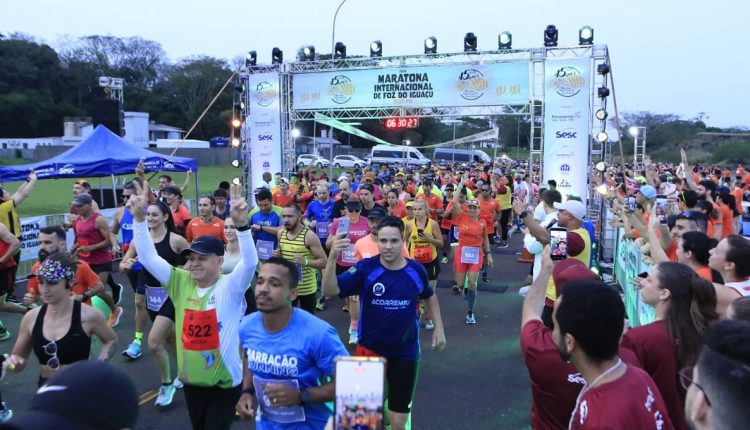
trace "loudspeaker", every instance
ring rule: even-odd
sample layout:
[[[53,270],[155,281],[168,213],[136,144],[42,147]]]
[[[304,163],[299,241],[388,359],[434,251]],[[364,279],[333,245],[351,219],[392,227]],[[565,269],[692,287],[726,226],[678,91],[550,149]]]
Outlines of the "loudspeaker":
[[[94,100],[92,110],[92,117],[94,128],[101,124],[108,128],[111,131],[119,136],[124,136],[124,112],[123,107],[119,100]]]

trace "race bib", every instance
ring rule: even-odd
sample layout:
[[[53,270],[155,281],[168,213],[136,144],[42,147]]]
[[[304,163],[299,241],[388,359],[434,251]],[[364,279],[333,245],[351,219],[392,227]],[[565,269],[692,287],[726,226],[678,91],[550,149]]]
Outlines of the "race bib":
[[[83,251],[79,250],[77,254],[80,257],[88,257],[91,255],[91,251]],[[78,239],[78,243],[79,247],[81,247],[89,245],[88,241],[85,239],[80,238],[82,239]]]
[[[480,254],[480,248],[476,247],[464,246],[461,252],[461,263],[466,264],[479,264]]]
[[[327,238],[329,235],[328,228],[329,224],[328,222],[318,221],[316,225],[316,233],[319,238]]]
[[[271,241],[261,240],[257,240],[256,246],[259,260],[267,260],[272,257],[274,248],[274,243]]]
[[[430,263],[433,259],[432,251],[432,247],[428,246],[418,246],[413,249],[413,258],[421,263]]]
[[[203,311],[187,309],[184,312],[182,336],[183,345],[185,349],[193,351],[203,351],[217,349],[219,348],[219,334],[216,310],[212,309]]]
[[[341,252],[341,257],[343,262],[351,264],[356,264],[357,260],[355,256],[355,245],[351,243],[348,247]]]
[[[458,226],[454,226],[453,229],[453,236],[455,240],[459,240],[459,230]]]
[[[253,381],[262,417],[280,423],[305,422],[305,413],[302,405],[286,406],[274,406],[273,399],[268,397],[265,393],[265,386],[268,384],[277,384],[286,385],[294,388],[299,391],[299,382],[295,379],[281,379],[277,380],[261,378],[254,375]]]
[[[146,301],[147,309],[153,312],[158,312],[162,307],[168,298],[168,294],[165,288],[160,287],[156,287],[146,286]]]

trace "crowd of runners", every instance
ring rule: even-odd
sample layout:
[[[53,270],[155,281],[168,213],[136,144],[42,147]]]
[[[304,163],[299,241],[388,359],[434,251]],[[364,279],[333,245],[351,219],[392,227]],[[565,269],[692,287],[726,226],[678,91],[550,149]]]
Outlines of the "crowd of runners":
[[[684,152],[679,164],[646,162],[642,172],[618,165],[592,171],[591,182],[612,215],[608,222],[625,230],[624,240],[636,240],[652,269],[636,277],[642,300],[655,308],[655,322],[629,329],[621,294],[600,279],[594,247],[600,225],[588,216],[587,196],[563,195],[554,180],[538,183],[538,166],[505,158],[494,163],[439,165],[414,170],[384,165],[343,173],[333,178],[311,167],[287,175],[266,173],[248,203],[242,186],[221,182],[215,191],[197,198],[195,217],[182,200],[188,182],[176,186],[168,175],[149,185],[140,165],[134,167],[135,177],[125,185],[112,225],[101,215],[85,180],[75,181],[68,223],[40,229],[40,253],[24,290],[15,291],[20,232],[18,209],[37,183],[34,172],[14,194],[0,188],[0,311],[24,314],[12,348],[3,358],[3,374],[24,371],[32,351],[39,362],[39,402],[77,362],[121,354],[131,361],[149,355],[159,373],[157,407],[169,407],[177,390],[182,388],[193,429],[227,429],[236,418],[255,419],[257,428],[321,428],[331,424],[336,358],[351,355],[386,359],[386,416],[391,429],[422,428],[409,419],[421,361],[420,329],[431,332],[430,349],[440,351],[447,347],[443,320],[459,318],[468,325],[477,325],[478,282],[492,282],[493,250],[507,248],[515,231],[523,235],[523,247],[533,258],[525,288],[520,341],[532,388],[531,423],[533,428],[742,428],[750,419],[744,404],[750,397],[750,242],[742,236],[744,204],[750,194],[750,174],[744,170],[690,164]],[[436,293],[438,274],[449,264],[454,274],[452,291],[466,300],[465,315],[442,315]],[[337,295],[351,319],[344,338],[322,317]],[[111,277],[116,262],[134,292],[134,315],[125,315],[119,301],[131,295]],[[5,401],[0,416],[10,428],[29,428],[34,409],[15,418]],[[374,430],[375,420],[356,421],[354,414],[336,427]],[[114,332],[122,318],[134,318],[134,333]],[[108,318],[90,304],[96,296],[110,312]],[[97,357],[91,357],[92,335],[102,341]],[[66,250],[67,229],[75,232],[75,245]],[[565,234],[552,251],[553,229]],[[0,341],[12,336],[0,325]]]

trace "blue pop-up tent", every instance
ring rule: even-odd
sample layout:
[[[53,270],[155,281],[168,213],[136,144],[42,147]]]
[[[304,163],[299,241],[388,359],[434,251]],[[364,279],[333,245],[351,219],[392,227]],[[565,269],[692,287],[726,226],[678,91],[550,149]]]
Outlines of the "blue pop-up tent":
[[[35,169],[38,179],[58,179],[65,178],[74,179],[86,177],[99,177],[108,176],[112,178],[113,193],[115,193],[115,175],[133,175],[138,162],[143,162],[146,172],[157,172],[161,171],[184,172],[191,170],[195,173],[196,189],[197,196],[197,178],[198,164],[196,159],[190,158],[165,155],[136,146],[113,133],[103,125],[99,125],[89,137],[76,146],[56,156],[44,161],[22,165],[0,167],[0,182],[24,181],[28,176],[30,169]]]
[[[76,146],[56,156],[44,161],[22,165],[0,167],[0,182],[22,181],[28,177],[29,170],[33,168],[36,172],[38,179],[47,179],[95,177],[133,174],[138,163],[143,161],[146,172],[164,171],[185,172],[191,169],[197,173],[198,164],[196,159],[164,155],[136,146],[113,133],[103,125],[99,125],[89,137]]]

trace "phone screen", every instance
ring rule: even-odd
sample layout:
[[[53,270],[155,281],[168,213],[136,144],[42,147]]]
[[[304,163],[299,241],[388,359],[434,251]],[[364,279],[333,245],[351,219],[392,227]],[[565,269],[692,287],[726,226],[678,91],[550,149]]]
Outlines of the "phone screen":
[[[343,217],[339,219],[339,225],[336,234],[338,236],[348,236],[350,224],[350,221],[348,217]]]
[[[335,363],[335,401],[334,430],[366,429],[371,430],[382,430],[384,426],[383,418],[385,365],[385,360],[381,358],[365,357],[338,357]]]
[[[667,218],[665,208],[667,204],[667,200],[665,196],[665,198],[659,198],[657,195],[656,204],[656,214],[661,224],[667,224]]]
[[[635,197],[631,197],[633,196],[627,198],[627,211],[630,212],[634,212],[636,207],[636,201]]]
[[[554,260],[561,260],[567,258],[567,229],[563,228],[551,228],[550,231],[550,236],[551,258]]]

